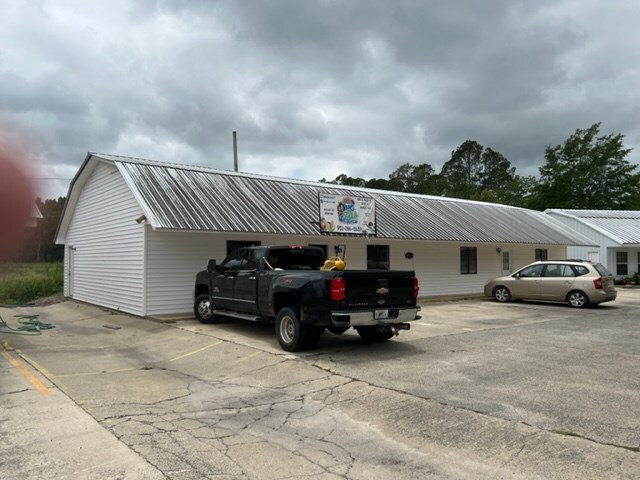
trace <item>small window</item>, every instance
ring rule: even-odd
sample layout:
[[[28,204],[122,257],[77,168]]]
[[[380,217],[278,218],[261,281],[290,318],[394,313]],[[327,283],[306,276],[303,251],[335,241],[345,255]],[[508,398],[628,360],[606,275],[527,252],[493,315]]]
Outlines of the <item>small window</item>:
[[[616,275],[628,275],[628,252],[616,252]]]
[[[227,256],[239,248],[254,246],[260,246],[262,242],[258,241],[247,241],[227,240]]]
[[[593,265],[597,272],[602,276],[611,276],[611,274],[602,264],[598,263],[597,263]]]
[[[221,264],[221,270],[239,270],[244,260],[242,254],[245,252],[241,251],[235,251],[227,257],[226,261]]]
[[[535,249],[535,261],[544,261],[548,260],[548,253],[547,249]]]
[[[580,276],[588,274],[589,272],[588,268],[584,266],[580,265],[573,265],[572,268],[575,271],[576,275],[576,276]]]
[[[520,271],[518,276],[522,278],[532,278],[541,277],[545,265],[532,265]]]
[[[510,271],[511,267],[510,262],[510,252],[508,251],[503,251],[502,254],[502,270],[505,271]]]
[[[389,270],[389,246],[383,245],[367,245],[367,269],[380,269]]]
[[[563,275],[563,266],[558,264],[549,264],[546,268],[544,276],[547,277],[562,277]]]
[[[477,274],[477,247],[460,247],[460,274]]]

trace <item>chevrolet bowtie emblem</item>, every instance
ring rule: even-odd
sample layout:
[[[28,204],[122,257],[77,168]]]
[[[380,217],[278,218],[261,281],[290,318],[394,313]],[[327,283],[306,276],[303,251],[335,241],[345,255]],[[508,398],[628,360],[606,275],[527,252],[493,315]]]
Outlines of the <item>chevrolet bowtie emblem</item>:
[[[379,287],[376,291],[377,294],[387,294],[389,291],[389,289],[382,287],[380,289]]]

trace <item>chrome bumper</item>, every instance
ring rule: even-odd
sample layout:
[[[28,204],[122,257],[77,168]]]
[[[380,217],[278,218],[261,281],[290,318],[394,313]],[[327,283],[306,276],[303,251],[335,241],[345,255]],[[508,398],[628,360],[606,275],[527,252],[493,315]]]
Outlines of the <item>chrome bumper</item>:
[[[391,325],[420,319],[420,307],[411,307],[409,308],[388,308],[388,318],[376,318],[376,311],[382,311],[377,309],[371,309],[360,311],[337,311],[331,312],[331,318],[332,324],[336,326],[347,327],[385,325]]]

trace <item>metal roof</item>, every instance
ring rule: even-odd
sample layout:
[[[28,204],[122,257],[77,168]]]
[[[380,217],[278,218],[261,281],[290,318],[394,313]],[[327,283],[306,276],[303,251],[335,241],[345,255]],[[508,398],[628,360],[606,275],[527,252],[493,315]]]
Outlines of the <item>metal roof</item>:
[[[640,244],[640,211],[606,210],[584,210],[562,209],[547,209],[545,213],[558,215],[573,218],[614,240],[622,245],[635,245]]]
[[[387,239],[564,245],[593,245],[592,241],[571,230],[552,217],[541,212],[503,205],[473,201],[378,190],[234,172],[201,167],[173,164],[120,156],[90,153],[72,185],[70,191],[86,165],[93,160],[110,162],[116,166],[137,199],[150,225],[157,230],[213,231],[327,236],[319,230],[319,193],[346,195],[373,198],[375,202],[377,228],[375,238]]]

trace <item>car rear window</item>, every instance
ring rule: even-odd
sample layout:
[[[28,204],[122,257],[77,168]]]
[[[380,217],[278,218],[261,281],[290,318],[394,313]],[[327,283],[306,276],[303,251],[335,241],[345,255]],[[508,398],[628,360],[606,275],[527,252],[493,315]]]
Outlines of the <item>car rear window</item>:
[[[588,268],[584,266],[580,265],[573,265],[571,266],[576,273],[576,276],[580,276],[588,274],[589,272]]]
[[[612,274],[601,264],[598,263],[593,265],[596,270],[600,275],[605,276],[609,276]]]

